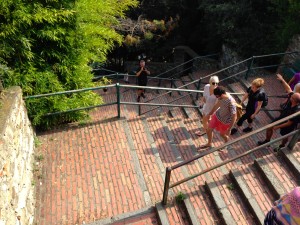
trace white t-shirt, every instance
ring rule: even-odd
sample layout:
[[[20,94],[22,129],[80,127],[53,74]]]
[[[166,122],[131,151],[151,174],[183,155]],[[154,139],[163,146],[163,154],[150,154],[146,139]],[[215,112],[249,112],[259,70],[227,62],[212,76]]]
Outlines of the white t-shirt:
[[[217,100],[217,99],[214,94],[210,95],[210,90],[209,92],[210,84],[206,84],[204,87],[203,97],[205,98],[206,102],[203,106],[203,114],[205,115],[209,114],[215,104]]]

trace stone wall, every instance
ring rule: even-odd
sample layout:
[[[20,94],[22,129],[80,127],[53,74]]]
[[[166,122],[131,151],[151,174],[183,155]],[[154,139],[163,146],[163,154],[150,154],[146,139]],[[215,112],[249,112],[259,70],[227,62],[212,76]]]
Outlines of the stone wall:
[[[287,52],[292,52],[299,51],[300,53],[300,35],[295,35],[291,40],[289,45],[286,51]],[[287,54],[289,55],[285,55],[283,59],[282,64],[287,64],[292,63],[294,62],[296,58],[300,58],[300,54]]]
[[[12,87],[2,92],[0,103],[0,225],[29,225],[33,224],[35,201],[35,192],[33,182],[33,165],[34,143],[34,133],[30,123],[22,96],[22,90],[18,87]]]

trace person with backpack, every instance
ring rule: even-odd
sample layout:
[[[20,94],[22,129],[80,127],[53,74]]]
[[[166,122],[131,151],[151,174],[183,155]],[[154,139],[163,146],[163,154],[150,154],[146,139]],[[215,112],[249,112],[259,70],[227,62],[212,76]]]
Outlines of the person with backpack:
[[[246,107],[246,111],[236,123],[237,127],[232,129],[231,131],[231,135],[235,134],[242,125],[246,119],[248,123],[248,127],[244,128],[242,132],[251,132],[253,129],[252,125],[253,121],[259,112],[260,112],[261,108],[266,106],[267,104],[267,95],[262,87],[264,85],[264,81],[262,78],[258,78],[254,80],[253,80],[250,87],[247,90],[247,92],[242,98],[240,105],[242,105],[245,100],[248,99],[248,102]]]
[[[289,98],[284,108],[281,112],[279,116],[280,117],[275,118],[272,122],[274,122],[291,115],[299,111],[300,99],[300,94],[298,93],[294,93],[287,82],[286,82],[280,74],[277,74],[277,78],[283,85],[286,91],[288,92]],[[258,146],[262,145],[266,143],[270,142],[272,136],[275,130],[276,130],[280,129],[280,133],[281,135],[285,135],[295,130],[300,120],[299,116],[293,118],[275,126],[271,127],[266,130],[266,136],[265,140],[257,142]],[[284,138],[279,146],[275,149],[273,150],[276,152],[280,150],[280,149],[284,147],[288,140],[288,138]]]

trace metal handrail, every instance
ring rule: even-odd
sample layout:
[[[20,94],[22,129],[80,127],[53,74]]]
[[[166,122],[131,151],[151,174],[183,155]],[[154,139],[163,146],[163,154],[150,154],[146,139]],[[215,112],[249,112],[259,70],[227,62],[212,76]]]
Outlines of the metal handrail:
[[[156,90],[169,90],[166,93],[159,95],[152,99],[145,102],[146,103],[164,95],[169,94],[173,91],[181,91],[194,92],[194,90],[192,90],[180,89],[182,88],[197,82],[198,83],[197,94],[201,93],[200,88],[202,78],[203,79],[221,72],[240,64],[248,61],[251,60],[251,65],[253,62],[254,58],[260,58],[270,56],[288,54],[300,53],[299,51],[294,51],[296,52],[279,53],[259,56],[254,56],[237,63],[227,67],[220,70],[207,75],[199,79],[186,84],[174,89],[170,88],[160,88],[155,87]],[[75,90],[45,94],[43,94],[32,96],[28,96],[24,97],[25,101],[27,99],[42,97],[45,97],[64,94],[75,93],[85,91],[90,91],[112,87],[114,87],[114,83],[113,85],[107,85],[99,87],[87,88]],[[100,107],[100,105],[96,106],[84,107],[83,108],[73,109],[66,111],[60,113],[82,110],[89,109],[97,107]],[[195,59],[209,57],[207,56],[218,55],[216,54],[210,54],[212,55],[202,56],[196,57],[178,66],[173,68],[174,69],[178,68],[178,67],[190,62]],[[125,86],[123,87],[139,88],[139,86],[137,86],[121,85],[117,83],[116,86],[117,90],[120,87]],[[240,74],[241,73],[245,72],[245,70],[244,70],[224,79],[223,80],[231,78]],[[118,110],[120,107],[120,102],[119,100],[115,103],[109,103],[101,106],[104,106],[114,104],[118,104]],[[117,93],[118,97],[120,94],[118,91]],[[248,70],[248,71],[251,70],[251,66]],[[147,89],[147,86],[143,88]],[[118,111],[118,117],[120,113]],[[168,72],[172,70],[172,69],[168,71],[165,72]],[[169,79],[167,78],[161,78],[164,79]],[[242,94],[240,93],[235,93],[238,94]],[[106,75],[106,77],[108,76],[110,75]],[[58,113],[60,112],[56,112],[54,113]],[[119,75],[119,73],[116,74]]]
[[[178,89],[180,89],[187,86],[197,82],[202,84],[201,80],[217,74],[222,72],[233,67],[246,62],[250,60],[251,64],[249,68],[242,71],[238,72],[235,74],[220,80],[220,82],[234,77],[239,75],[245,72],[247,72],[246,77],[247,80],[248,74],[251,70],[258,69],[267,68],[271,66],[269,66],[252,68],[253,63],[255,58],[260,58],[272,56],[281,55],[292,54],[296,53],[298,54],[300,53],[299,51],[295,51],[293,52],[279,53],[256,56],[253,56],[237,63],[222,69],[207,75],[191,82],[178,87]],[[171,93],[172,92],[168,92],[157,96],[155,98],[145,101],[148,102],[163,96]],[[200,89],[200,85],[199,84],[198,90]],[[190,60],[185,63],[192,61]],[[272,67],[276,65],[271,65]],[[198,100],[198,95],[197,98]]]
[[[215,54],[211,54],[203,56],[198,56],[191,59],[183,63],[168,70],[157,75],[157,77],[159,77],[163,75],[164,74],[171,72],[171,71],[176,69],[195,60],[205,58],[209,58],[207,57],[219,55],[218,53],[213,53]]]
[[[207,155],[224,148],[235,143],[245,139],[260,132],[268,129],[290,119],[300,115],[300,111],[291,115],[272,123],[260,128],[256,130],[241,136],[224,144],[220,146],[207,151],[207,152],[198,155],[175,165],[170,167],[166,167],[166,172],[165,179],[163,196],[162,200],[162,204],[166,204],[167,202],[168,190],[183,183],[187,181],[195,178],[205,173],[224,165],[230,162],[252,153],[263,148],[290,136],[297,134],[299,137],[300,129],[297,130],[283,136],[275,139],[265,144],[261,145],[230,159],[204,170],[201,172],[190,176],[174,183],[170,185],[170,181],[171,175],[172,170],[179,168],[183,166]],[[293,148],[290,146],[289,144],[290,148]],[[295,138],[291,139],[294,140]]]
[[[187,86],[188,86],[192,84],[201,82],[201,80],[207,78],[216,74],[224,71],[235,66],[243,63],[246,62],[252,58],[247,58],[249,59],[246,59],[242,61],[227,67],[220,70],[212,73],[203,77],[202,77],[199,79],[193,81],[189,83],[183,85],[175,89],[178,91],[178,90],[182,91],[187,89],[180,89]],[[151,99],[146,101],[147,102],[149,102],[158,98],[166,95],[171,93],[173,91],[168,91],[168,92],[161,94]],[[199,90],[200,86],[199,88],[198,86],[198,92]],[[236,76],[239,74],[234,75]]]

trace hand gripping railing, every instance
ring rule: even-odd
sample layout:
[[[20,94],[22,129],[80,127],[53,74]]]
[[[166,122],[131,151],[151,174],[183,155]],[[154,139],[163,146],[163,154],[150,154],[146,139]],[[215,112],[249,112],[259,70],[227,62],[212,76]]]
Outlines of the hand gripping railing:
[[[167,167],[165,176],[164,189],[162,201],[162,204],[166,205],[167,201],[168,193],[169,189],[195,178],[208,172],[224,165],[228,163],[250,154],[272,144],[288,137],[293,136],[288,145],[288,149],[292,149],[297,142],[300,135],[300,129],[298,129],[278,138],[274,139],[267,143],[260,146],[254,148],[241,154],[217,164],[200,172],[183,179],[172,184],[170,184],[171,172],[176,169],[194,161],[207,155],[233,144],[260,132],[277,125],[283,122],[295,117],[300,116],[300,111],[277,121],[258,129],[226,143],[218,147],[212,149],[204,153],[198,155],[175,165],[170,167]]]

